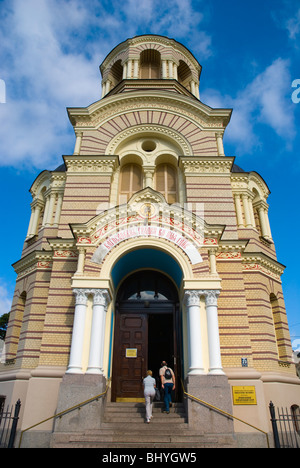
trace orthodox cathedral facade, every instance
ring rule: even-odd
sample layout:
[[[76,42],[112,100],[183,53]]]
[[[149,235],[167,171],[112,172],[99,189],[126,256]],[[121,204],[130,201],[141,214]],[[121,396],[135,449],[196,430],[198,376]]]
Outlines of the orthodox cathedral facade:
[[[8,404],[20,398],[22,405],[20,429],[25,429],[78,402],[83,401],[109,388],[105,398],[116,403],[141,400],[143,396],[141,381],[149,368],[157,376],[161,361],[165,359],[174,370],[177,381],[175,399],[182,402],[184,391],[258,427],[266,432],[270,431],[268,405],[270,401],[283,406],[299,404],[299,383],[292,360],[292,353],[281,282],[284,267],[277,259],[268,218],[268,185],[256,171],[246,172],[237,165],[234,157],[225,155],[222,138],[231,117],[232,109],[213,109],[202,103],[199,96],[200,64],[183,45],[167,37],[147,35],[126,40],[111,51],[100,66],[102,81],[102,99],[84,108],[68,108],[68,115],[76,136],[74,154],[63,156],[62,164],[55,169],[41,172],[31,186],[32,212],[21,258],[13,266],[17,275],[16,286],[6,338],[6,362],[0,365],[0,395]],[[33,429],[45,434],[52,433],[52,421]],[[235,421],[233,429],[236,434],[252,430]],[[188,405],[188,419],[193,422],[195,414]],[[218,428],[206,427],[208,433]]]

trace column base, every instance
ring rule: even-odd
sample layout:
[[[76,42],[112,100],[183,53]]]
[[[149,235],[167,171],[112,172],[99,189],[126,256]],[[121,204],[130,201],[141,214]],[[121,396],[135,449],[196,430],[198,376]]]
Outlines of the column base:
[[[226,375],[188,375],[187,380],[187,393],[205,402],[230,414],[233,414],[231,394],[231,389]],[[198,401],[188,397],[187,401],[188,421],[191,428],[206,433],[234,433],[233,420],[227,416],[222,414],[215,409],[206,406]]]
[[[190,368],[188,372],[188,375],[205,375],[206,373],[204,369],[200,368]]]
[[[78,404],[90,399],[104,392],[106,388],[106,378],[102,375],[66,373],[61,382],[59,391],[57,409],[56,413],[59,413]],[[60,432],[77,432],[82,430],[95,429],[99,429],[104,412],[105,396],[98,399],[81,407],[80,410],[76,409],[55,420],[55,431]]]
[[[103,373],[102,369],[96,367],[92,367],[87,369],[86,374],[92,374],[99,375],[103,375]]]
[[[222,368],[212,368],[214,369],[209,369],[209,375],[225,375],[225,374]]]
[[[69,367],[66,372],[68,374],[83,374],[83,372],[81,368],[75,367]]]

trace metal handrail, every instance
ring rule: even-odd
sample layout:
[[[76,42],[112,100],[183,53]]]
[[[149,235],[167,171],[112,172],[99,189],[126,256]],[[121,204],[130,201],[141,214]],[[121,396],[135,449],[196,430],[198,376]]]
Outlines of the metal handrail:
[[[107,385],[105,391],[89,399],[75,405],[63,411],[43,420],[27,428],[22,431],[21,432],[18,448],[20,448],[23,436],[24,433],[29,430],[52,419],[57,418],[61,418],[63,415],[68,413],[78,408],[80,409],[83,406],[92,402],[93,401],[97,400],[101,397],[105,396],[108,390],[110,381],[112,379],[108,379]]]
[[[185,390],[182,380],[181,379],[182,389],[183,387],[183,392],[186,396],[195,400],[205,405],[210,408],[223,414],[226,416],[236,420],[253,428],[264,434],[265,434],[267,441],[267,448],[270,448],[269,438],[268,433],[253,425],[229,413],[228,413],[221,409],[212,405],[211,404],[200,399],[192,395],[187,393]]]

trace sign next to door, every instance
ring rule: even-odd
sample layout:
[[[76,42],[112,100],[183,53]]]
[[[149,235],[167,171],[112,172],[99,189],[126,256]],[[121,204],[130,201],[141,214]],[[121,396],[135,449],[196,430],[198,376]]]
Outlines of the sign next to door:
[[[233,397],[233,404],[236,405],[257,405],[255,386],[234,386],[232,387]]]

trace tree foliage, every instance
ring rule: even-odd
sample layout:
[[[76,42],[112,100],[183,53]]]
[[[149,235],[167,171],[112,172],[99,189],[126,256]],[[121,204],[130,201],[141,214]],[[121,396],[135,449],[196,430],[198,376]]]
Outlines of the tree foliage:
[[[6,313],[1,316],[0,317],[0,339],[4,340],[5,338],[7,328],[9,317],[9,313]]]

